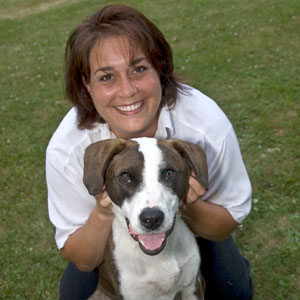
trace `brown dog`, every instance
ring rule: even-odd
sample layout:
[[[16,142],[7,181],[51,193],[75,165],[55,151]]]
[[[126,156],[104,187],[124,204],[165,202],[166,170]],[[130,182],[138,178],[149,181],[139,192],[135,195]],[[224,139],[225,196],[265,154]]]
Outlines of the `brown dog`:
[[[97,295],[102,299],[157,300],[183,299],[187,300],[204,299],[200,276],[200,259],[199,250],[193,234],[180,217],[179,206],[187,194],[189,186],[189,177],[192,170],[205,191],[208,187],[208,178],[205,152],[200,146],[177,140],[171,140],[163,141],[150,138],[140,138],[127,141],[118,139],[106,140],[90,145],[86,150],[84,161],[84,182],[90,194],[95,195],[101,191],[104,185],[113,203],[113,209],[115,216],[112,228],[112,235],[107,246],[104,261],[99,268],[100,279],[98,289],[93,298]]]

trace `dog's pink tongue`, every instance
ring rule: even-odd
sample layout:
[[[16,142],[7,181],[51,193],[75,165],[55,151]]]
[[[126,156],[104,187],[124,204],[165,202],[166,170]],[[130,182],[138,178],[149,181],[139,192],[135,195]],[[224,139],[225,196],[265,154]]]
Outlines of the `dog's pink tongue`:
[[[141,244],[148,250],[155,250],[161,247],[166,235],[165,233],[159,233],[155,234],[152,234],[138,235],[138,239]]]
[[[166,234],[164,233],[148,234],[144,234],[138,235],[133,229],[130,223],[129,225],[129,231],[132,236],[136,238],[137,236],[138,241],[148,250],[153,251],[161,247],[164,240],[165,240],[166,236]]]

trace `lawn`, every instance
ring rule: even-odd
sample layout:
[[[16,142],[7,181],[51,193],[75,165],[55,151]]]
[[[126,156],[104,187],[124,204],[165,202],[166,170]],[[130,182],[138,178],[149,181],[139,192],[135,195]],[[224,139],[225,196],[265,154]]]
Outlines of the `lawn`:
[[[0,169],[0,299],[57,299],[58,284],[66,262],[61,256],[54,243],[54,229],[48,219],[47,206],[47,194],[44,169],[46,147],[51,136],[70,106],[64,98],[62,64],[66,39],[73,28],[99,7],[115,3],[126,3],[140,9],[161,28],[174,50],[176,70],[187,78],[188,82],[215,100],[230,118],[238,135],[243,156],[253,187],[253,211],[234,235],[243,254],[250,260],[256,300],[299,300],[300,288],[300,58],[300,4],[298,0],[197,0],[179,1],[173,0],[155,1],[141,0],[119,1],[83,0],[51,0],[47,1],[29,0],[0,0]]]

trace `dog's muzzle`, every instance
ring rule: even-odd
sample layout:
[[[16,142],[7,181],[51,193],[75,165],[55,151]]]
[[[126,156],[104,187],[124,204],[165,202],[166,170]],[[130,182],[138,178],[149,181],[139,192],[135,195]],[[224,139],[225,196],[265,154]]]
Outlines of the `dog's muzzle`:
[[[156,255],[162,252],[165,247],[167,243],[167,239],[173,231],[175,226],[176,219],[176,215],[175,214],[171,228],[165,232],[155,233],[155,232],[147,234],[137,234],[133,229],[131,225],[129,220],[126,218],[126,220],[129,232],[133,239],[139,243],[140,248],[145,254],[150,255]]]

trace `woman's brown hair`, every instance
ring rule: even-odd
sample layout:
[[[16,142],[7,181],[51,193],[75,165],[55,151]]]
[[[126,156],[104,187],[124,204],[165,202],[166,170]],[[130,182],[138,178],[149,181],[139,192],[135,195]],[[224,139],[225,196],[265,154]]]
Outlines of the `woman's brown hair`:
[[[66,45],[65,56],[65,90],[67,98],[71,101],[77,110],[78,125],[79,129],[92,128],[95,122],[105,122],[101,116],[97,113],[91,98],[83,82],[89,83],[90,79],[90,70],[89,59],[91,50],[96,43],[109,36],[116,35],[118,36],[123,35],[129,39],[133,47],[137,45],[141,48],[159,75],[162,88],[162,96],[161,107],[167,105],[171,108],[175,105],[178,89],[184,89],[175,76],[173,63],[172,50],[170,46],[159,29],[140,12],[130,7],[123,5],[111,5],[101,9],[91,16],[73,31],[68,40]]]

